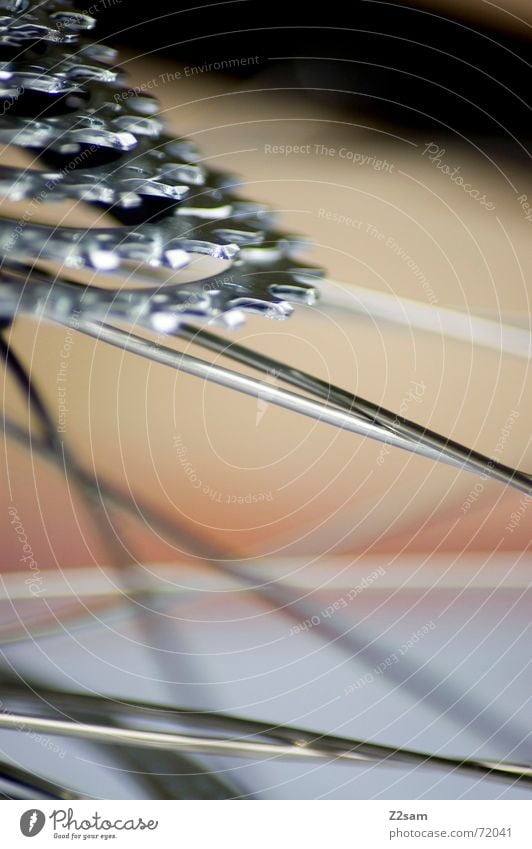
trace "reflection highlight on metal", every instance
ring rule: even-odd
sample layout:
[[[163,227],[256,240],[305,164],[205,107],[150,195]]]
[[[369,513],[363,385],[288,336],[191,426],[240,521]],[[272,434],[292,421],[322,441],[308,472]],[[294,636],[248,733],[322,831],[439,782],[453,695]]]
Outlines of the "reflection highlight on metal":
[[[355,433],[375,439],[448,464],[498,480],[526,493],[532,492],[532,477],[504,465],[349,393],[271,358],[260,355],[240,345],[234,345],[211,333],[186,326],[181,328],[180,333],[198,344],[266,373],[275,373],[282,380],[318,396],[323,401],[315,402],[299,395],[164,346],[150,342],[136,335],[105,324],[81,321],[78,327],[80,331],[115,346],[192,375],[277,405],[286,409]]]
[[[296,258],[305,241],[276,230],[272,213],[261,204],[238,198],[236,178],[204,167],[190,141],[168,136],[155,99],[129,90],[113,49],[85,41],[81,34],[94,28],[94,18],[69,9],[64,0],[0,0],[0,97],[5,111],[0,119],[0,142],[31,149],[47,169],[0,167],[0,196],[14,202],[30,201],[32,213],[28,219],[0,218],[0,326],[5,330],[21,315],[54,322],[130,353],[334,426],[506,484],[530,495],[532,476],[504,465],[349,392],[212,332],[213,322],[231,330],[250,313],[283,320],[293,312],[292,302],[313,305],[322,271]],[[169,764],[190,797],[235,798],[239,787],[198,766],[191,756],[203,754],[242,757],[421,766],[524,784],[532,784],[532,765],[440,756],[208,712],[93,697],[6,682],[1,696],[13,709],[0,711],[0,729],[37,731],[119,747],[132,770],[149,772],[140,750],[159,750],[181,758]],[[4,339],[0,352],[44,430],[44,438],[34,437],[4,415],[4,434],[55,463],[81,492],[104,532],[111,528],[107,508],[126,511],[159,527],[220,570],[293,617],[299,602],[288,605],[279,588],[257,587],[226,551],[211,550],[208,542],[82,468],[57,436],[54,423],[25,369]],[[119,226],[99,228],[52,227],[37,221],[40,205],[67,200],[86,202],[111,215]],[[5,763],[0,765],[0,794],[13,798],[83,798],[45,779]],[[294,392],[160,344],[161,335],[206,349],[299,390]],[[494,324],[446,313],[446,332],[465,339],[468,332],[492,348],[497,340]],[[218,273],[181,283],[165,280],[164,273],[187,270],[203,255],[218,263]],[[521,355],[527,351],[527,335],[518,328],[502,328],[500,350]],[[133,564],[107,539],[123,579],[124,597],[134,597]],[[116,285],[109,289],[68,279],[73,269],[110,275]],[[436,319],[410,301],[400,316],[433,331]],[[367,303],[382,320],[398,320],[387,299],[372,292]],[[144,777],[154,798],[172,798],[175,790],[161,776]],[[150,341],[132,332],[138,328],[159,333],[158,341]],[[339,304],[325,284],[325,306]],[[343,308],[352,296],[342,294],[339,300]]]
[[[6,687],[6,698],[31,706],[31,714],[0,714],[0,728],[15,728],[21,724],[33,731],[120,745],[197,754],[224,755],[248,758],[312,759],[418,766],[464,772],[514,782],[532,784],[532,765],[485,760],[451,758],[304,730],[286,725],[274,726],[216,712],[184,710],[145,703],[120,701],[41,689],[33,700]],[[185,732],[153,730],[137,727],[150,720],[180,726]],[[50,718],[37,715],[44,710],[44,705],[70,718]],[[111,714],[119,726],[108,724],[100,718],[104,712]],[[77,715],[92,716],[91,722],[77,719]]]

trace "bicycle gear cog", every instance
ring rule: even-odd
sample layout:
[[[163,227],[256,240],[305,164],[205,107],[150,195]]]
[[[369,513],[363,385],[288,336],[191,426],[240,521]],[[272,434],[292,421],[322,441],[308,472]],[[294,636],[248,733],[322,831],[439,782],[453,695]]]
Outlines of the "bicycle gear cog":
[[[0,249],[3,259],[0,287],[0,315],[3,322],[22,312],[64,322],[80,312],[91,319],[131,321],[171,332],[186,318],[214,318],[232,326],[248,311],[282,319],[292,313],[291,301],[314,303],[320,269],[299,264],[293,255],[304,246],[304,240],[274,230],[274,215],[263,205],[240,199],[233,191],[240,182],[230,175],[211,170],[198,162],[198,151],[189,140],[168,136],[156,99],[127,88],[125,76],[116,64],[117,52],[107,46],[91,44],[81,36],[96,25],[93,17],[70,9],[62,0],[0,0],[0,142],[32,149],[46,170],[0,167],[0,196],[13,201],[28,200],[32,209],[31,219],[0,218]],[[199,254],[230,265],[218,274],[188,283],[166,282],[159,276],[150,287],[109,289],[95,285],[84,286],[64,278],[70,269],[81,269],[108,274],[120,269],[141,280],[153,278],[153,268],[184,269]],[[122,226],[102,228],[51,227],[36,221],[39,204],[74,199],[106,209]],[[36,268],[45,260],[59,265],[56,277]]]

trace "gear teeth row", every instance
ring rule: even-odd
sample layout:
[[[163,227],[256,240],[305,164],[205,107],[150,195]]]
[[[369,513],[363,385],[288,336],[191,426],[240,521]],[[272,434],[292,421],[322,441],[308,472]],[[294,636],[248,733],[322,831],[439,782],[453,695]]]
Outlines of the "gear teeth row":
[[[59,0],[52,2],[40,2],[40,0],[0,0],[0,46],[20,48],[38,41],[66,44],[75,44],[80,33],[90,31],[95,27],[96,18],[73,9],[70,5]]]
[[[216,319],[232,326],[248,312],[283,319],[293,311],[289,301],[314,303],[320,269],[298,264],[293,255],[308,245],[304,239],[275,230],[274,214],[264,205],[239,198],[233,192],[242,182],[234,175],[214,171],[199,162],[199,152],[191,141],[168,136],[155,98],[128,88],[113,48],[88,42],[86,35],[96,23],[90,16],[73,10],[62,0],[0,0],[0,103],[4,99],[4,113],[0,120],[0,142],[32,149],[47,170],[0,167],[0,195],[12,201],[29,201],[33,212],[19,221],[0,218],[0,251],[4,254],[3,280],[0,284],[0,313],[2,320],[21,311],[61,321],[78,310],[93,318],[133,322],[168,331],[190,317]],[[83,288],[64,279],[54,279],[41,272],[23,280],[19,260],[33,264],[42,260],[58,262],[60,278],[71,268],[106,273],[128,268],[129,277],[153,281],[153,286],[128,289]],[[70,199],[103,207],[121,226],[89,229],[47,226],[36,222],[39,204]],[[196,255],[205,255],[231,266],[221,274],[189,283],[162,282],[152,271],[162,267],[173,271],[186,268]]]
[[[12,219],[0,219],[0,252],[7,256],[38,260],[56,260],[68,268],[87,268],[104,271],[114,270],[122,266],[124,262],[146,263],[153,268],[162,266],[174,269],[186,267],[190,259],[189,255],[203,255],[222,260],[233,260],[241,246],[251,245],[256,248],[269,238],[268,250],[274,257],[287,252],[289,237],[247,227],[221,228],[215,223],[201,219],[182,217],[159,224],[150,224],[132,228],[57,228],[29,223],[15,225]],[[266,253],[262,252],[260,260],[266,260]]]
[[[95,62],[89,63],[84,60],[84,56],[65,54],[58,61],[56,57],[48,56],[30,65],[14,60],[0,62],[0,98],[12,99],[27,91],[56,95],[84,92],[86,83],[99,82],[118,85],[123,79],[121,72],[102,63]]]
[[[210,232],[211,239],[194,238],[192,226],[188,231],[183,226],[181,235],[156,225],[147,225],[137,228],[57,228],[28,223],[25,227],[13,226],[12,220],[0,219],[0,251],[7,257],[20,257],[25,259],[58,261],[64,267],[74,269],[85,268],[102,271],[114,271],[127,263],[146,264],[153,268],[166,267],[174,270],[186,267],[190,261],[191,255],[203,255],[224,261],[233,259],[238,250],[238,246]]]

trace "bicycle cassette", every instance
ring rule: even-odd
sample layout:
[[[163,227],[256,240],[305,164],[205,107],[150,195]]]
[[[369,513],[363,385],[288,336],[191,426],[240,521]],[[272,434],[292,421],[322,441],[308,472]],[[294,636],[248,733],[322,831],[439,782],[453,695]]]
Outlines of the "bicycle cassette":
[[[1,0],[0,29],[0,142],[33,150],[42,169],[5,167],[0,168],[0,196],[12,201],[28,201],[28,211],[21,219],[0,218],[0,252],[4,255],[0,283],[0,315],[3,323],[24,312],[63,322],[80,312],[90,318],[138,322],[170,332],[184,318],[214,318],[233,326],[246,311],[283,319],[292,312],[291,301],[313,303],[321,270],[299,264],[293,255],[304,246],[304,240],[274,230],[274,215],[264,205],[241,199],[234,191],[240,181],[199,164],[197,148],[188,140],[169,136],[154,98],[127,88],[124,74],[115,64],[116,50],[87,42],[81,35],[94,28],[94,18],[72,10],[59,0]],[[101,228],[52,227],[37,220],[41,205],[69,199],[94,205],[112,216],[121,226]],[[205,255],[222,265],[218,273],[184,284],[153,276],[153,269],[185,269],[197,255]],[[119,269],[131,279],[151,282],[136,289],[123,289],[122,279],[113,289],[98,286],[98,273],[112,274]],[[82,286],[67,278],[73,268],[93,271],[90,285]],[[56,265],[55,275],[41,267],[43,261]]]

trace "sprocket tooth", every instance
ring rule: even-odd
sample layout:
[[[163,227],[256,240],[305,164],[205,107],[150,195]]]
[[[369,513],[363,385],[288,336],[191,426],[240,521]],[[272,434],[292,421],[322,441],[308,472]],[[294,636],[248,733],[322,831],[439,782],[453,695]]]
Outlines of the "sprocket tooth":
[[[70,9],[66,0],[22,0],[26,10],[15,9],[16,0],[0,0],[0,44],[4,46],[0,68],[0,99],[17,107],[0,117],[0,142],[36,150],[45,171],[0,168],[0,194],[14,201],[51,202],[70,198],[105,208],[120,226],[82,229],[0,219],[0,249],[4,252],[3,278],[0,284],[0,319],[5,322],[19,310],[61,321],[78,312],[100,319],[131,320],[161,332],[174,332],[185,318],[215,319],[235,327],[248,312],[282,320],[292,313],[291,302],[313,303],[321,270],[300,263],[295,254],[309,246],[306,239],[284,233],[275,226],[275,213],[266,205],[238,197],[236,190],[244,183],[238,176],[213,170],[203,163],[194,142],[167,134],[157,99],[142,90],[129,87],[112,48],[92,43],[83,36],[95,25],[90,14]],[[204,255],[222,264],[223,273],[188,283],[161,282],[161,269],[191,271],[191,259]],[[62,269],[90,269],[96,282],[84,288],[36,270],[42,260],[58,263]],[[154,284],[123,291],[121,269],[128,267],[128,279],[136,276]],[[98,272],[119,280],[115,289],[97,287]],[[33,275],[27,286],[19,267],[21,258],[32,263]],[[37,108],[44,98],[54,109]]]

